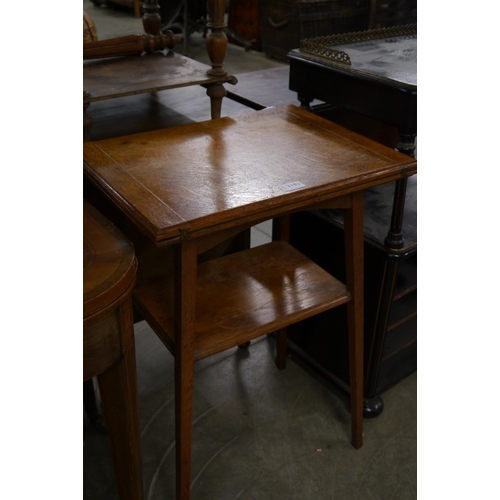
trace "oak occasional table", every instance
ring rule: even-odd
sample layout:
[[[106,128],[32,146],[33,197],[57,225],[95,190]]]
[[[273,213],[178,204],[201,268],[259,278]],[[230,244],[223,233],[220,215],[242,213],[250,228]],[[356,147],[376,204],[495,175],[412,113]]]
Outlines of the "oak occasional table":
[[[416,162],[411,158],[340,127],[295,106],[287,106],[149,132],[84,144],[84,170],[86,177],[106,195],[147,239],[165,252],[164,263],[142,274],[141,269],[151,267],[137,249],[140,270],[134,294],[134,302],[158,336],[175,357],[176,421],[176,482],[177,500],[190,499],[193,375],[195,361],[242,344],[265,334],[277,332],[277,366],[284,369],[286,344],[285,326],[345,303],[349,312],[349,349],[351,388],[351,429],[353,446],[358,449],[362,444],[363,310],[363,192],[366,188],[410,175],[416,171]],[[286,241],[288,215],[307,208],[344,208],[346,233],[346,281],[345,285],[298,252]],[[273,241],[269,244],[230,254],[198,264],[198,255],[253,225],[273,218]]]
[[[143,500],[143,493],[135,353],[135,348],[132,309],[132,291],[136,278],[136,260],[133,247],[120,231],[99,213],[92,205],[84,200],[83,213],[83,380],[87,381],[97,376],[102,401],[107,432],[111,448],[118,491],[121,500]]]

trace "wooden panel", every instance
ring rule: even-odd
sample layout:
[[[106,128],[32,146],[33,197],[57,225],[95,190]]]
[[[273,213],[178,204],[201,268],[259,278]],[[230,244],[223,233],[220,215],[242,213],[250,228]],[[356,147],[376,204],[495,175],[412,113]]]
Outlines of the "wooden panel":
[[[198,360],[238,345],[257,337],[346,302],[350,297],[344,285],[284,242],[275,242],[210,261],[199,266],[198,271],[196,300],[195,359]],[[142,283],[140,277],[134,293],[134,300],[151,325],[170,350],[174,350],[173,329],[173,278],[165,275]]]

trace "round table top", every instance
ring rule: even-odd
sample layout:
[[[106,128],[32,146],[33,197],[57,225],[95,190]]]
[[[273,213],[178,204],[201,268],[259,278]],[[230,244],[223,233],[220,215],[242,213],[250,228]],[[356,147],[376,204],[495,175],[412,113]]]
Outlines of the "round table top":
[[[116,227],[97,211],[94,207],[84,200],[83,213],[83,314],[84,318],[96,313],[118,299],[134,281],[136,273],[136,261],[133,246]]]

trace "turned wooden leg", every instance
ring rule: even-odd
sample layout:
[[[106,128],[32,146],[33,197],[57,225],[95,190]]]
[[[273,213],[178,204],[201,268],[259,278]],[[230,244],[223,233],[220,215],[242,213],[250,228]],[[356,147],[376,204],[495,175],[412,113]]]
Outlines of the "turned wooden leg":
[[[160,8],[158,0],[144,0],[143,4],[144,12],[142,19],[144,31],[149,34],[156,35],[160,32],[161,24]]]
[[[391,221],[390,228],[385,240],[385,245],[391,248],[398,249],[404,247],[404,239],[402,229],[403,225],[404,209],[407,185],[407,177],[396,181],[396,183]],[[396,149],[402,153],[415,158],[415,144],[416,134],[406,134],[400,131],[398,131],[401,141],[397,144]]]
[[[403,227],[404,209],[407,186],[407,178],[396,180],[392,213],[391,218],[390,228],[385,240],[385,245],[391,248],[397,249],[404,247],[404,240],[402,231]]]
[[[134,17],[136,18],[140,18],[141,4],[142,2],[139,0],[134,0]]]
[[[363,192],[359,192],[351,194],[352,208],[344,210],[345,227],[346,281],[347,286],[352,298],[347,304],[350,386],[350,401],[352,444],[357,449],[362,446],[363,436],[363,321],[364,274],[363,250],[364,246],[363,229],[363,203],[364,199]]]
[[[211,62],[212,68],[207,73],[212,76],[225,76],[227,72],[223,69],[223,65],[227,50],[228,42],[225,32],[226,25],[224,20],[225,4],[225,0],[208,0],[208,19],[207,26],[210,30],[206,38],[207,52]]]
[[[272,241],[284,241],[288,242],[290,237],[290,216],[286,215],[272,220]],[[282,370],[286,368],[287,346],[287,328],[283,328],[275,332],[276,338],[276,350],[277,348],[275,363],[278,369]]]
[[[119,495],[121,500],[143,500],[143,488],[140,437],[135,350],[133,331],[128,335],[124,335],[124,338],[130,338],[121,359],[116,362],[113,366],[98,376],[98,380],[107,432],[111,448]],[[131,301],[125,303],[121,309],[122,323],[129,329],[133,329],[132,306]]]
[[[213,84],[208,87],[206,94],[210,97],[211,107],[211,119],[219,118],[221,115],[222,102],[223,98],[228,94],[225,88],[222,84]]]
[[[193,400],[194,366],[194,344],[195,306],[197,263],[196,240],[187,240],[175,247],[175,344],[175,416],[176,438],[176,500],[189,500],[190,494],[192,432]]]

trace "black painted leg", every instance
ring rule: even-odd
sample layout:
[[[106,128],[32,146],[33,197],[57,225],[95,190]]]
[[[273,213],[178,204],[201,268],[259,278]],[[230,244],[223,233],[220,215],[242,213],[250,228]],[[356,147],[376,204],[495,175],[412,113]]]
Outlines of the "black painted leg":
[[[396,182],[392,215],[390,228],[384,244],[390,248],[398,249],[404,247],[404,240],[402,232],[404,211],[404,207],[406,195],[407,179],[405,178]],[[415,141],[416,135],[412,134],[413,135],[399,133],[401,140],[395,148],[402,153],[412,157],[415,157]]]
[[[311,98],[302,94],[298,93],[297,96],[298,99],[301,105],[301,107],[310,111],[312,110],[311,105],[312,100],[313,102],[313,98]]]
[[[363,406],[363,418],[374,418],[378,416],[382,413],[384,407],[384,403],[381,397],[379,396],[372,399],[364,401]]]
[[[390,228],[388,234],[385,239],[385,245],[390,248],[397,249],[404,247],[404,240],[402,232],[405,200],[406,196],[407,178],[403,178],[396,182]]]

